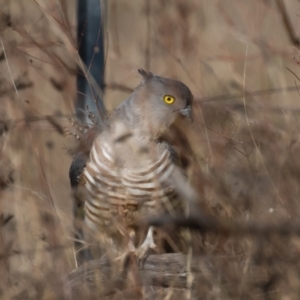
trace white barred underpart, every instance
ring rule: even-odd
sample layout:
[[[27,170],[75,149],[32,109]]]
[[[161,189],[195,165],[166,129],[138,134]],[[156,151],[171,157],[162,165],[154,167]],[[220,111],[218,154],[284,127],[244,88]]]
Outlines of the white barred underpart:
[[[137,210],[146,209],[150,211],[154,211],[159,207],[163,206],[169,210],[173,210],[170,201],[176,199],[177,196],[173,188],[167,189],[171,186],[168,180],[173,170],[174,166],[170,158],[170,153],[167,149],[163,150],[157,159],[146,167],[130,169],[124,167],[118,168],[113,157],[106,151],[105,146],[100,146],[96,143],[92,148],[90,155],[90,160],[87,165],[84,172],[88,194],[88,198],[85,203],[85,220],[88,226],[92,228],[97,228],[102,225],[109,225],[112,220],[119,215],[119,208],[130,207],[136,207]]]

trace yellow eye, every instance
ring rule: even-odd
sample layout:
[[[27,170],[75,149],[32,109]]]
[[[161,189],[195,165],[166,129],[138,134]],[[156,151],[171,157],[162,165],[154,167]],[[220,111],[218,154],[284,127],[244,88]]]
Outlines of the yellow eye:
[[[173,104],[175,102],[175,98],[174,97],[169,95],[165,95],[164,98],[164,102],[167,104]]]

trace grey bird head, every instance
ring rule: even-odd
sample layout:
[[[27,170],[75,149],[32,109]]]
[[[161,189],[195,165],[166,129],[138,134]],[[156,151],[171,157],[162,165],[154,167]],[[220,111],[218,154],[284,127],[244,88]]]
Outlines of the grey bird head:
[[[167,130],[177,117],[182,116],[192,119],[192,108],[193,96],[190,90],[186,85],[179,81],[154,75],[139,68],[139,72],[143,77],[143,81],[134,91],[130,98],[131,104],[137,113],[144,118],[143,122],[147,122],[150,127],[156,134],[160,134]]]

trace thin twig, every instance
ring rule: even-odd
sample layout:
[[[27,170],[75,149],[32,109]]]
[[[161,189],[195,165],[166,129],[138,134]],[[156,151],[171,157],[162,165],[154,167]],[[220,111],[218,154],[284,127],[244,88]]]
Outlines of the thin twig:
[[[282,20],[289,37],[292,44],[298,47],[299,45],[299,39],[296,34],[289,16],[288,14],[283,0],[276,0],[277,5],[280,13],[281,13]]]

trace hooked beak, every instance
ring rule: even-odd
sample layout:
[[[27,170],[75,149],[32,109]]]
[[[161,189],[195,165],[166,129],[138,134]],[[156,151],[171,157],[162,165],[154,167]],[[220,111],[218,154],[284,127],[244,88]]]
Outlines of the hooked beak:
[[[194,119],[193,116],[193,114],[191,105],[189,105],[183,109],[180,110],[180,114],[184,116],[185,117],[189,118],[191,121],[192,123]]]

